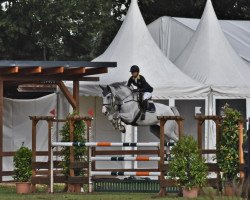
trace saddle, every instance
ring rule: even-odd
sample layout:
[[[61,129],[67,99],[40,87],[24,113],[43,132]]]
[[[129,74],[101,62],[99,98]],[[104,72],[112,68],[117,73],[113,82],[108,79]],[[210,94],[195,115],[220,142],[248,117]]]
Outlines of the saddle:
[[[156,108],[154,103],[152,99],[151,98],[147,101],[147,105],[146,112],[153,113],[157,112],[156,111]],[[143,97],[143,93],[140,93],[138,97],[138,103],[139,101],[138,105],[139,103],[139,108],[142,109],[142,105],[143,99],[142,101]]]
[[[151,113],[155,113],[156,112],[156,108],[154,103],[152,102],[148,102],[148,105],[146,111],[147,112]]]

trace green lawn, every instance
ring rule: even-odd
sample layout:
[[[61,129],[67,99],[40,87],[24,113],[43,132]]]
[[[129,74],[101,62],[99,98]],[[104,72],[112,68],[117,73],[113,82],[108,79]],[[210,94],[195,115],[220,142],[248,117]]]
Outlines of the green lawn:
[[[38,193],[34,194],[24,195],[19,195],[15,193],[15,186],[13,185],[2,185],[4,184],[0,185],[0,200],[33,200],[41,200],[45,199],[52,200],[81,200],[85,199],[88,200],[152,200],[152,198],[153,194],[148,194],[120,193],[104,193],[84,194],[72,194],[62,193],[50,194],[46,194],[43,187],[40,187]],[[215,192],[211,190],[207,190],[205,195],[201,197],[200,197],[196,199],[203,200],[217,200],[226,199],[234,200],[241,199],[236,197],[234,198],[229,198],[217,196],[215,196]],[[182,200],[185,198],[178,198],[174,196],[170,197],[162,198],[163,199],[169,199]]]

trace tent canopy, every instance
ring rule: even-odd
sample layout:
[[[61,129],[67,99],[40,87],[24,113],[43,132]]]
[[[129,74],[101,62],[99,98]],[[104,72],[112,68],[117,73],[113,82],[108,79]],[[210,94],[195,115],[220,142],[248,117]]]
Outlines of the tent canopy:
[[[222,87],[225,92],[227,86],[231,90],[236,89],[249,88],[250,84],[249,77],[250,73],[250,69],[243,61],[240,57],[234,50],[226,38],[221,28],[210,0],[208,0],[201,20],[192,38],[181,54],[174,63],[184,72],[194,79],[202,83],[211,85],[215,89],[221,89]]]
[[[165,16],[159,18],[150,24],[149,23],[148,28],[155,41],[161,49],[166,56],[173,62],[177,58],[188,43],[192,37],[201,19],[185,18],[176,18]],[[226,37],[234,49],[243,59],[250,67],[250,21],[223,20],[219,20],[222,29]]]
[[[137,64],[141,69],[141,73],[154,88],[154,95],[160,98],[164,98],[172,96],[190,96],[199,95],[208,91],[207,87],[193,80],[178,69],[161,51],[154,41],[143,19],[136,0],[132,0],[130,7],[121,28],[112,42],[105,52],[93,61],[116,61],[118,66],[116,69],[110,69],[108,74],[100,76],[100,82],[97,84],[109,84],[114,82],[127,81],[130,76],[131,76],[129,70],[131,66]],[[83,83],[80,87],[81,94],[86,95],[102,95],[99,87],[94,84]]]

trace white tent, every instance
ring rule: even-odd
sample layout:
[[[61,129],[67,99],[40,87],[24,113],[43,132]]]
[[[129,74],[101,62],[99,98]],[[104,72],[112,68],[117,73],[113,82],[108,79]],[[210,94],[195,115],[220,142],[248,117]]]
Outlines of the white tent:
[[[118,68],[110,69],[109,73],[100,76],[100,82],[97,84],[109,84],[114,82],[127,81],[130,76],[129,70],[132,65],[137,64],[141,69],[141,73],[145,76],[148,81],[154,88],[154,94],[156,97],[167,98],[174,96],[198,96],[202,93],[207,91],[208,88],[194,81],[183,73],[170,61],[166,58],[152,38],[143,19],[136,0],[133,0],[129,9],[126,17],[118,33],[106,51],[100,56],[93,61],[116,61],[118,64]],[[80,88],[81,95],[101,95],[98,85],[88,85],[88,83],[83,83]]]
[[[136,0],[132,0],[129,10],[119,31],[107,50],[100,56],[93,61],[114,61],[118,63],[118,68],[110,69],[108,73],[100,76],[100,82],[96,83],[91,83],[85,82],[80,85],[80,94],[83,96],[101,96],[101,91],[98,84],[109,84],[115,82],[127,81],[131,75],[129,72],[130,67],[135,64],[141,67],[141,72],[147,80],[154,88],[154,97],[160,99],[170,99],[167,103],[173,105],[171,98],[206,98],[209,91],[208,87],[193,80],[178,69],[161,51],[154,41],[143,19]],[[81,97],[81,101],[86,108],[81,110],[82,113],[87,113],[88,109],[92,108],[96,109],[94,126],[93,131],[95,134],[95,140],[100,141],[104,139],[112,141],[119,140],[120,133],[114,130],[110,124],[101,113],[101,107],[102,99],[95,97]],[[127,128],[127,133],[122,135],[124,141],[137,141],[137,136],[133,137],[133,130]],[[156,138],[145,132],[140,131],[138,134],[139,140],[150,141],[156,140]],[[119,163],[112,163],[113,167],[119,167]],[[106,162],[102,166],[108,166],[111,164]]]
[[[210,0],[208,0],[201,20],[195,33],[190,41],[178,58],[176,59],[175,64],[184,72],[194,79],[202,83],[211,85],[213,89],[222,86],[235,88],[236,86],[237,92],[241,87],[246,87],[250,85],[249,76],[249,69],[248,67],[234,50],[226,38],[219,24],[215,13]],[[230,89],[232,93],[232,88],[230,88]]]
[[[216,99],[243,98],[247,101],[250,94],[250,88],[249,71],[250,69],[230,45],[223,32],[218,21],[210,0],[208,0],[201,20],[192,38],[181,54],[177,59],[175,63],[182,71],[194,79],[202,83],[210,85],[212,89],[210,96],[209,107],[209,114],[216,114]],[[209,147],[214,147],[215,143],[213,135],[209,137],[207,136],[208,141],[210,142]]]
[[[201,19],[187,18],[178,18],[165,16],[161,17],[147,26],[152,36],[157,44],[161,49],[166,56],[173,62],[177,58],[188,43],[192,37]],[[222,29],[226,37],[234,49],[243,59],[250,67],[250,21],[228,20],[219,20]]]

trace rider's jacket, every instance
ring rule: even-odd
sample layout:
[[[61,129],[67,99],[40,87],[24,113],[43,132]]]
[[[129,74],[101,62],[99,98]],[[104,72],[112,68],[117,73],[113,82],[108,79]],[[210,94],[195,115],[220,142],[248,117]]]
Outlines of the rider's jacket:
[[[138,75],[135,79],[132,75],[130,78],[127,85],[129,88],[132,84],[137,87],[140,92],[148,92],[152,93],[153,92],[153,88],[150,86],[142,75]]]

